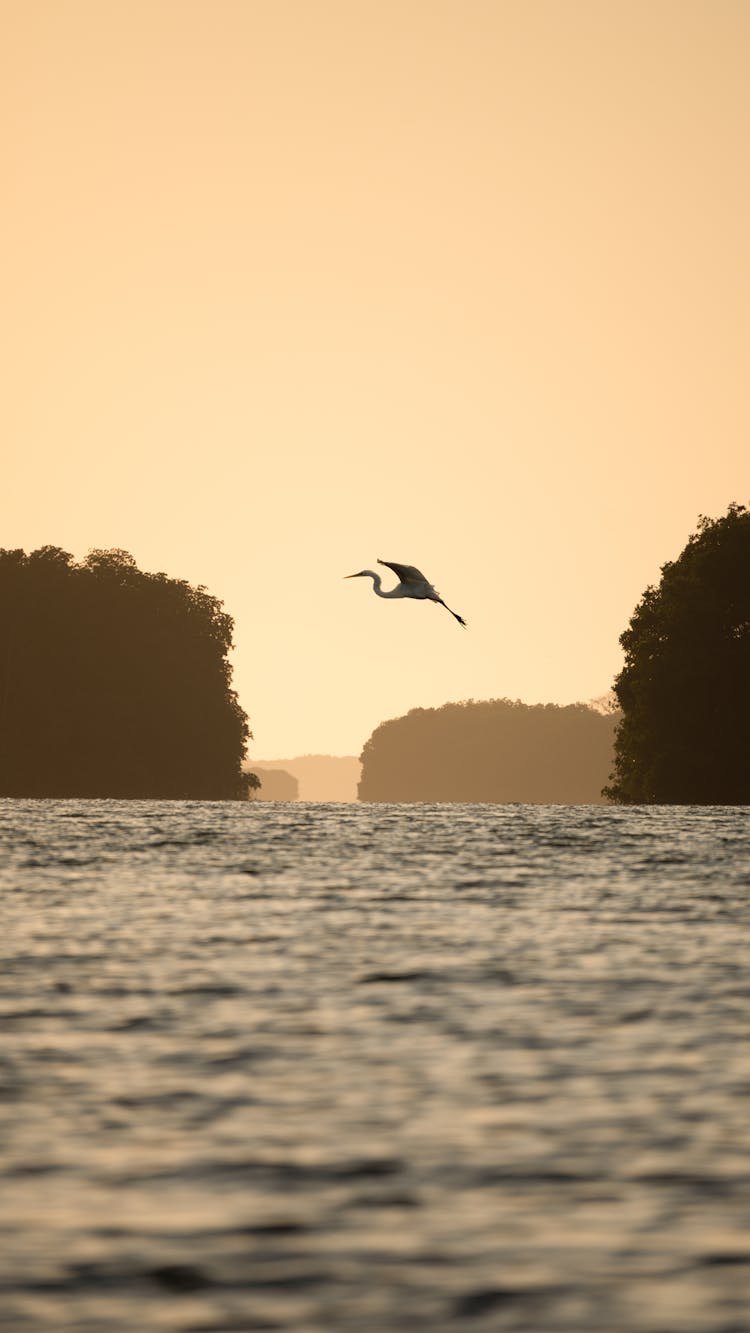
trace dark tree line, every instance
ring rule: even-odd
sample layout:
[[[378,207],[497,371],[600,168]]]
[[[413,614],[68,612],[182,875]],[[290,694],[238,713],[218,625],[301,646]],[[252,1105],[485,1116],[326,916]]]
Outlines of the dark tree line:
[[[93,551],[80,564],[60,548],[46,546],[27,555],[21,550],[0,551],[0,796],[240,799],[254,781],[240,770],[250,730],[232,687],[227,652],[231,648],[233,623],[216,598],[182,580],[141,572],[127,551]]]
[[[447,704],[437,709],[414,709],[404,716],[383,723],[375,730],[363,750],[359,800],[381,802],[458,802],[601,803],[603,785],[611,768],[615,716],[603,714],[585,705],[527,705],[502,699]]]
[[[622,803],[750,804],[750,510],[733,503],[724,517],[714,520],[703,517],[678,559],[663,566],[660,585],[647,587],[621,640],[627,658],[615,684],[615,692],[623,713],[616,737],[614,773],[606,794]]]

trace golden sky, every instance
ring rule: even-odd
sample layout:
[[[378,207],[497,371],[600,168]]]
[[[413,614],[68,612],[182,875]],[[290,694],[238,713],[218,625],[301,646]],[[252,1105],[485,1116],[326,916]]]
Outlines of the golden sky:
[[[255,734],[255,756],[358,752],[377,722],[416,706],[497,696],[564,703],[605,693],[622,661],[618,640],[643,589],[680,550],[701,512],[715,515],[750,496],[748,349],[750,345],[750,4],[737,0],[0,0],[3,193],[0,546],[126,547],[142,567],[207,585],[236,619],[235,683]],[[380,558],[418,565],[471,626],[465,633],[440,606],[376,600],[367,582],[342,579]]]

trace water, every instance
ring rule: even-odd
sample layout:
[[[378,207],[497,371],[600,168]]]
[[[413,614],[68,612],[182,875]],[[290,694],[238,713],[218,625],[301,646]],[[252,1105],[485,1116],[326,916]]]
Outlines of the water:
[[[0,994],[0,1329],[210,1333],[266,1329],[302,1333],[525,1330],[529,1333],[746,1333],[750,1326],[750,809],[389,806],[3,801],[0,805],[2,911]]]

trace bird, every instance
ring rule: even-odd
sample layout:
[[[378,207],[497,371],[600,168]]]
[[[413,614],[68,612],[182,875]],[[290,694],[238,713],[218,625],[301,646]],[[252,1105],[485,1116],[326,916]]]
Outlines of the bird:
[[[429,600],[444,606],[463,628],[467,628],[467,622],[447,605],[422,573],[415,567],[394,562],[385,561],[378,558],[378,563],[389,568],[398,576],[399,582],[395,587],[387,591],[382,590],[380,574],[367,568],[345,578],[370,577],[373,581],[373,591],[377,596],[385,598],[412,598],[420,600]]]

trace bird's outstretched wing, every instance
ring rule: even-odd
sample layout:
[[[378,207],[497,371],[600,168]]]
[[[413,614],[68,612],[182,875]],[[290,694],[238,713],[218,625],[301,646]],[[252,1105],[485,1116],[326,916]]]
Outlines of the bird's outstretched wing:
[[[388,567],[394,572],[402,583],[419,583],[426,584],[429,582],[422,573],[415,567],[393,562],[384,561],[378,558],[378,563]]]

